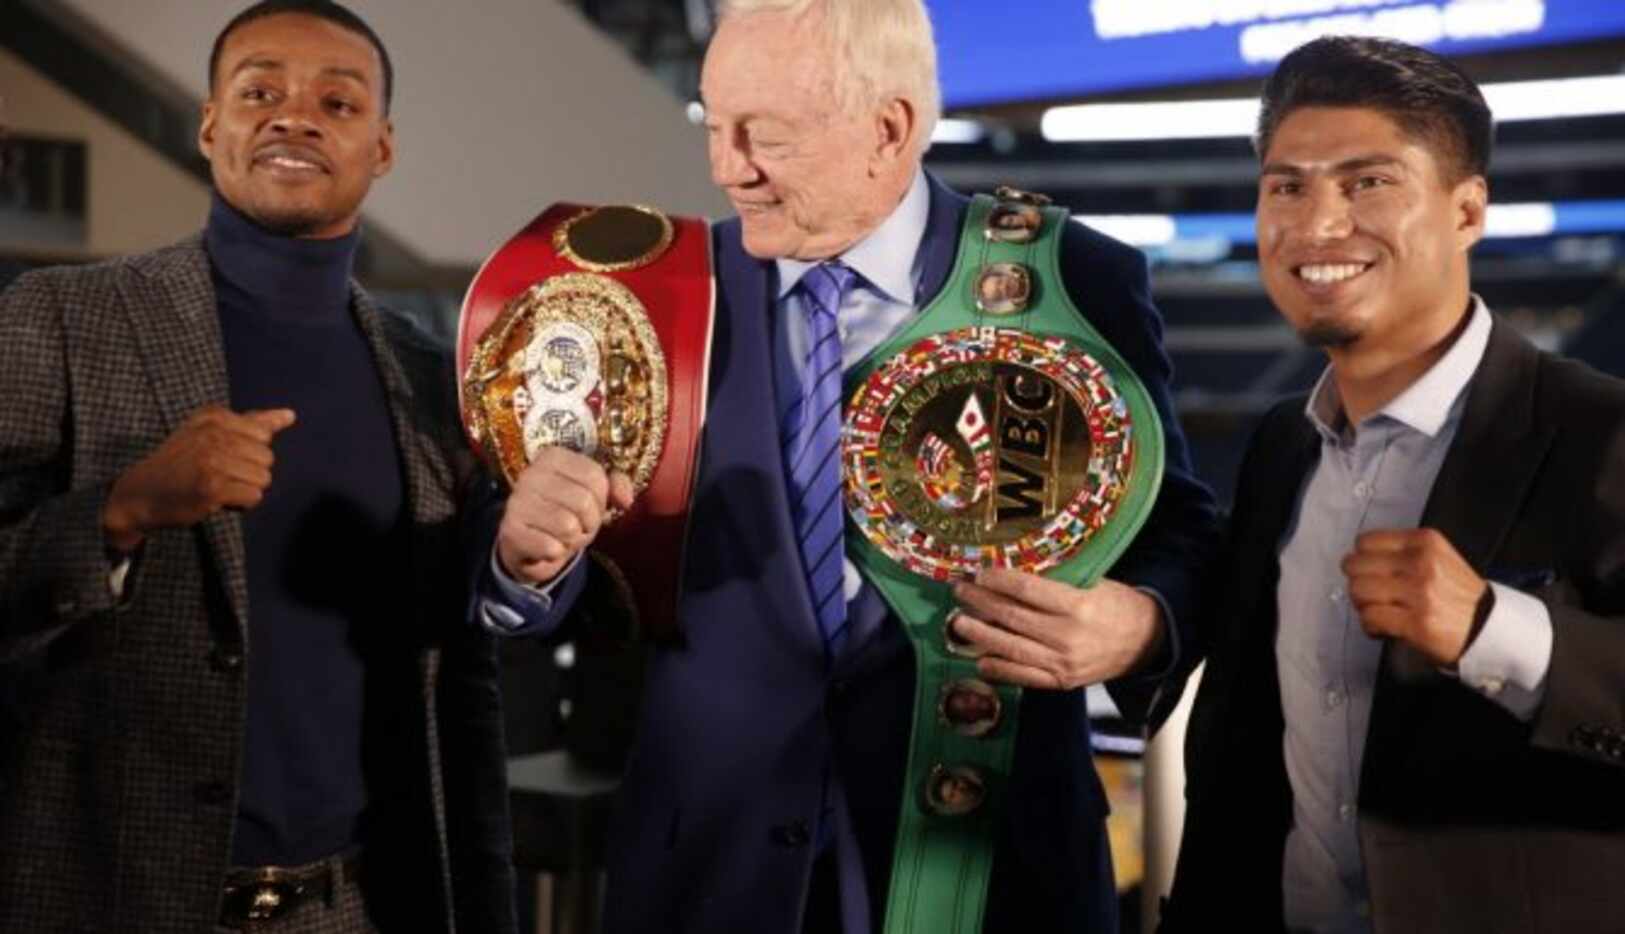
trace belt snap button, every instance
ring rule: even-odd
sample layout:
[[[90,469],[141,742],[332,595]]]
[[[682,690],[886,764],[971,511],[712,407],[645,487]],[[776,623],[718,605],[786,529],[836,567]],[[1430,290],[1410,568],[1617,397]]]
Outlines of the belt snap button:
[[[782,847],[793,848],[804,846],[810,841],[810,834],[807,823],[803,820],[796,820],[791,822],[773,827],[770,834],[773,842]]]
[[[235,650],[222,647],[216,647],[210,652],[209,661],[211,666],[217,671],[225,673],[233,673],[239,671],[243,667],[244,659],[243,655]]]

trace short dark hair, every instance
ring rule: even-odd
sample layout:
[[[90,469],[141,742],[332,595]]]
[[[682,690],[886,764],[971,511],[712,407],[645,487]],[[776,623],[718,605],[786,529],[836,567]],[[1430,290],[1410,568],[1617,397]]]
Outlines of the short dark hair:
[[[1396,41],[1369,37],[1333,36],[1313,40],[1283,57],[1264,89],[1255,145],[1260,158],[1264,157],[1278,128],[1291,113],[1302,107],[1353,107],[1374,109],[1390,118],[1407,134],[1428,146],[1436,158],[1445,182],[1453,184],[1473,175],[1487,175],[1492,146],[1493,130],[1492,115],[1477,84],[1456,64],[1430,51]]]
[[[393,69],[391,59],[380,37],[362,18],[346,7],[332,0],[262,0],[235,16],[216,37],[210,54],[208,87],[213,91],[221,52],[228,37],[240,27],[261,19],[284,14],[302,14],[329,21],[368,40],[378,53],[382,65],[384,111],[387,115],[392,102],[393,82]]]

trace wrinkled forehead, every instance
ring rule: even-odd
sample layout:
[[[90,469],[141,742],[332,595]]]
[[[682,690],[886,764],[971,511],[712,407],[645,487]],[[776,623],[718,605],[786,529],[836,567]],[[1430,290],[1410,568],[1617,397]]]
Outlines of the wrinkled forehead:
[[[832,112],[837,108],[834,51],[813,13],[794,16],[778,12],[734,14],[723,19],[706,53],[699,92],[708,112],[735,117],[767,113],[811,117]]]

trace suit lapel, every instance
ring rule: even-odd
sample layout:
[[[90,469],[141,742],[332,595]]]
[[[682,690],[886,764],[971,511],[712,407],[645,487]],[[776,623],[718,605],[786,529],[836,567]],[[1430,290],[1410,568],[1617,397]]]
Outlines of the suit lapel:
[[[391,343],[388,332],[390,325],[380,308],[364,290],[352,282],[351,291],[351,310],[366,341],[383,385],[393,434],[401,465],[404,506],[411,531],[406,538],[407,564],[411,577],[409,585],[418,597],[411,606],[421,608],[433,605],[431,582],[445,574],[445,569],[437,569],[425,563],[430,552],[419,540],[419,530],[434,528],[445,523],[445,516],[435,514],[430,491],[438,489],[456,489],[454,484],[438,482],[435,466],[421,441],[422,436],[414,424],[414,418],[423,414],[408,375]]]
[[[1301,398],[1278,416],[1284,421],[1278,437],[1260,438],[1260,450],[1281,452],[1265,460],[1269,474],[1256,487],[1264,497],[1255,525],[1246,534],[1259,563],[1257,570],[1244,569],[1236,579],[1264,581],[1257,598],[1259,607],[1276,608],[1276,585],[1279,579],[1280,549],[1308,474],[1318,460],[1321,445],[1319,436],[1302,412]],[[1279,625],[1278,613],[1270,612],[1267,617],[1274,623],[1267,627],[1256,627],[1247,637],[1265,642],[1264,647],[1250,646],[1245,657],[1267,657],[1270,662],[1269,669],[1274,672],[1274,645]],[[1238,511],[1246,504],[1238,504]]]
[[[1242,720],[1269,738],[1273,755],[1281,751],[1279,739],[1285,729],[1275,648],[1280,625],[1278,594],[1281,545],[1296,512],[1301,490],[1320,456],[1322,441],[1302,412],[1303,400],[1299,398],[1278,416],[1286,420],[1278,437],[1261,438],[1261,451],[1280,453],[1264,461],[1271,466],[1257,489],[1263,498],[1256,522],[1237,543],[1248,549],[1253,564],[1239,567],[1235,580],[1259,582],[1247,599],[1252,600],[1235,614],[1233,651],[1236,657],[1227,670],[1245,672],[1237,681],[1236,695],[1252,699],[1252,704],[1243,704]],[[1248,620],[1266,621],[1267,625],[1245,625]],[[1248,504],[1237,502],[1238,513]]]
[[[1514,333],[1498,323],[1493,326],[1483,360],[1473,378],[1458,433],[1442,465],[1426,505],[1421,524],[1442,531],[1475,569],[1482,571],[1507,534],[1523,498],[1555,436],[1553,427],[1538,425],[1533,413],[1538,351]]]
[[[416,436],[412,427],[412,414],[415,409],[414,394],[410,380],[390,345],[383,314],[368,294],[358,286],[351,284],[351,310],[366,341],[384,387],[391,425],[401,457],[406,505],[414,522],[425,522],[423,497],[414,494],[430,484],[429,472],[421,452],[414,442]]]
[[[1517,510],[1554,437],[1553,427],[1537,425],[1533,412],[1537,350],[1500,324],[1494,324],[1481,362],[1470,384],[1460,426],[1434,483],[1419,524],[1440,531],[1481,575],[1516,518]],[[1426,681],[1435,676],[1431,664],[1411,648],[1391,643],[1385,647],[1383,671],[1407,682]]]
[[[168,435],[201,407],[229,405],[229,390],[218,310],[208,259],[199,235],[173,249],[146,256],[134,266],[138,274],[122,280],[123,305]],[[202,534],[216,562],[242,637],[246,643],[248,602],[242,525],[239,513],[223,510],[201,523]]]
[[[1492,328],[1483,358],[1470,383],[1461,423],[1432,488],[1419,525],[1439,530],[1478,573],[1483,574],[1505,539],[1556,435],[1553,425],[1538,425],[1533,413],[1539,352],[1515,333],[1497,322]],[[1362,797],[1368,788],[1375,800],[1385,800],[1388,793],[1380,783],[1386,771],[1380,763],[1385,754],[1401,755],[1408,746],[1403,735],[1418,721],[1441,676],[1416,650],[1390,641],[1384,648],[1373,705],[1362,777]]]
[[[434,420],[445,416],[427,387],[422,400],[414,390],[412,379],[390,336],[391,328],[411,328],[403,321],[391,319],[360,286],[352,281],[350,309],[366,342],[383,387],[396,449],[399,454],[406,526],[404,541],[408,579],[402,585],[413,598],[397,604],[408,620],[429,629],[446,623],[436,592],[444,592],[447,575],[461,573],[461,569],[434,564],[434,557],[456,552],[444,546],[433,531],[457,522],[455,494],[450,500],[438,491],[461,489],[449,477],[450,470],[429,439],[433,438]],[[444,874],[450,863],[448,822],[442,776],[444,768],[437,698],[442,655],[437,638],[427,638],[416,659],[431,789],[431,808],[436,830],[436,848],[445,891],[450,891],[450,878]]]
[[[810,651],[823,652],[823,641],[807,589],[798,540],[791,519],[789,496],[784,472],[774,367],[773,316],[776,312],[770,264],[744,253],[737,219],[717,226],[717,261],[723,304],[713,338],[711,392],[698,489],[704,499],[696,505],[712,520],[723,525],[745,520],[760,529],[753,534],[745,529],[695,528],[695,532],[736,542],[755,542],[761,553],[762,596],[772,605],[773,615],[786,621],[792,635]],[[744,517],[724,503],[702,501],[716,497],[745,496],[761,505]],[[760,488],[754,493],[739,488],[746,483]]]
[[[915,304],[921,309],[938,295],[947,282],[958,252],[959,235],[970,201],[947,187],[928,172],[929,208],[926,227],[921,241],[921,281]]]

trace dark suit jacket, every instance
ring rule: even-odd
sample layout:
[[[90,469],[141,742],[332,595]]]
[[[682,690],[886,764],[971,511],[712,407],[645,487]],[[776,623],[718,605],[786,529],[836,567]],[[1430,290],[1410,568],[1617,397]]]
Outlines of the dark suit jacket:
[[[207,258],[196,238],[173,248],[93,266],[28,273],[0,298],[0,590],[0,672],[15,694],[0,720],[0,923],[1,931],[201,932],[215,921],[234,819],[244,720],[247,592],[241,523],[234,513],[220,513],[195,528],[159,532],[145,542],[118,605],[112,598],[99,518],[106,491],[116,473],[153,450],[191,411],[228,400],[225,364]],[[470,544],[457,507],[465,488],[481,487],[457,428],[449,359],[402,320],[383,312],[357,287],[352,308],[372,348],[386,390],[403,466],[410,558],[400,577],[412,614],[393,623],[416,647],[416,672],[389,686],[404,737],[387,787],[370,792],[387,834],[368,854],[368,875],[388,891],[381,903],[410,909],[404,930],[506,931],[514,926],[502,739],[492,642],[467,623]]]
[[[1625,797],[1619,793],[1625,773],[1625,581],[1625,384],[1538,350],[1498,323],[1470,387],[1462,424],[1431,491],[1421,524],[1442,531],[1479,573],[1534,593],[1549,608],[1555,640],[1544,701],[1529,725],[1394,643],[1385,648],[1374,696],[1359,792],[1360,834],[1378,932],[1580,932],[1625,930]],[[1320,446],[1298,398],[1267,414],[1242,466],[1228,550],[1219,564],[1208,661],[1187,733],[1187,818],[1174,886],[1164,917],[1164,932],[1280,929],[1282,862],[1292,803],[1282,753],[1283,723],[1274,652],[1279,544]]]
[[[880,917],[886,895],[913,701],[914,657],[898,625],[887,625],[876,638],[843,654],[830,672],[806,588],[783,477],[773,388],[771,265],[745,254],[737,220],[720,224],[714,237],[720,294],[711,360],[709,409],[691,521],[680,613],[686,645],[658,649],[651,663],[639,731],[611,832],[607,932],[681,931],[786,934],[797,931],[807,888],[826,768],[838,772],[855,826],[841,870],[849,880],[866,877],[870,903],[847,899],[846,918]],[[1103,822],[1108,807],[1092,764],[1083,692],[1027,692],[1021,713],[1010,812],[996,856],[986,931],[1115,931],[1115,897]],[[1066,285],[1079,308],[1142,376],[1157,403],[1166,430],[1168,471],[1152,518],[1113,576],[1159,589],[1182,619],[1194,617],[1195,574],[1216,536],[1212,496],[1191,474],[1185,443],[1169,405],[1169,364],[1160,347],[1160,320],[1149,298],[1145,262],[1139,252],[1075,223],[1064,234]],[[941,290],[954,256],[967,200],[932,182],[921,303]],[[1119,696],[1142,713],[1155,683],[1142,678]]]

